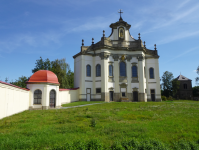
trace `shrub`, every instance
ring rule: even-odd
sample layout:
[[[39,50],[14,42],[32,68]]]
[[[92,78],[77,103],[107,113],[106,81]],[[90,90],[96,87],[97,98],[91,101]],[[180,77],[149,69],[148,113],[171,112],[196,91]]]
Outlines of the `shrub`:
[[[173,98],[174,97],[170,96],[166,99],[169,100],[173,100]]]
[[[161,96],[162,101],[166,101],[167,100],[166,96]]]
[[[93,117],[90,123],[90,127],[95,127],[96,125],[97,124],[95,119]]]

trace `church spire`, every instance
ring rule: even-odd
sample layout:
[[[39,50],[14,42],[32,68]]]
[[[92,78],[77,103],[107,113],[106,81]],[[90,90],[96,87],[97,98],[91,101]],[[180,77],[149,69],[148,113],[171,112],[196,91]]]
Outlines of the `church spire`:
[[[123,21],[122,16],[121,18],[121,13],[124,13],[121,11],[123,9],[120,9],[120,11],[117,13],[120,13],[120,17],[119,21]]]

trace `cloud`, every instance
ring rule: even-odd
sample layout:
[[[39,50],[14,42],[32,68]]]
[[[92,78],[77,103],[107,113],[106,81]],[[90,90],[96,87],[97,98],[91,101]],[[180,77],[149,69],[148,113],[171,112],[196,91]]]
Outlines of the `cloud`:
[[[189,1],[190,3],[190,0],[186,0],[184,1],[180,4],[178,6],[176,9],[180,9],[185,6]]]
[[[195,47],[188,50],[180,54],[175,57],[174,57],[171,59],[163,63],[166,64],[171,61],[175,59],[179,58],[193,51],[198,50],[199,50],[199,46],[197,47]]]
[[[193,72],[197,72],[197,70],[193,70]]]

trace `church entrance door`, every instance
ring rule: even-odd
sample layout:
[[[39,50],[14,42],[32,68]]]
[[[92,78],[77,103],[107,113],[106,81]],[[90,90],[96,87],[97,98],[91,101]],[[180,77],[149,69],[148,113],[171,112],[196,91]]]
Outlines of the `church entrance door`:
[[[133,101],[138,101],[138,92],[137,91],[133,91]]]
[[[56,94],[55,90],[51,90],[50,93],[50,107],[53,108],[55,107],[56,95]]]
[[[113,91],[109,91],[110,102],[111,101],[113,101]]]
[[[87,99],[87,101],[90,101],[91,99],[91,88],[87,88],[86,90],[87,94],[86,93]]]
[[[151,100],[154,101],[155,101],[155,90],[153,89],[151,89]]]

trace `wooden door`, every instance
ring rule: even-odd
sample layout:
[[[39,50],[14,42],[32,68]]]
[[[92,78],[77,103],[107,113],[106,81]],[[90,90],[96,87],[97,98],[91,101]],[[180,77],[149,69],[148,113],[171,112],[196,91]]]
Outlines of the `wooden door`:
[[[138,101],[138,92],[137,91],[133,91],[133,101]]]
[[[53,108],[55,107],[56,98],[56,94],[55,90],[51,90],[50,93],[50,107]]]
[[[155,101],[155,90],[153,89],[151,89],[151,100],[154,101]]]
[[[113,101],[113,91],[109,91],[110,102],[111,101]]]

